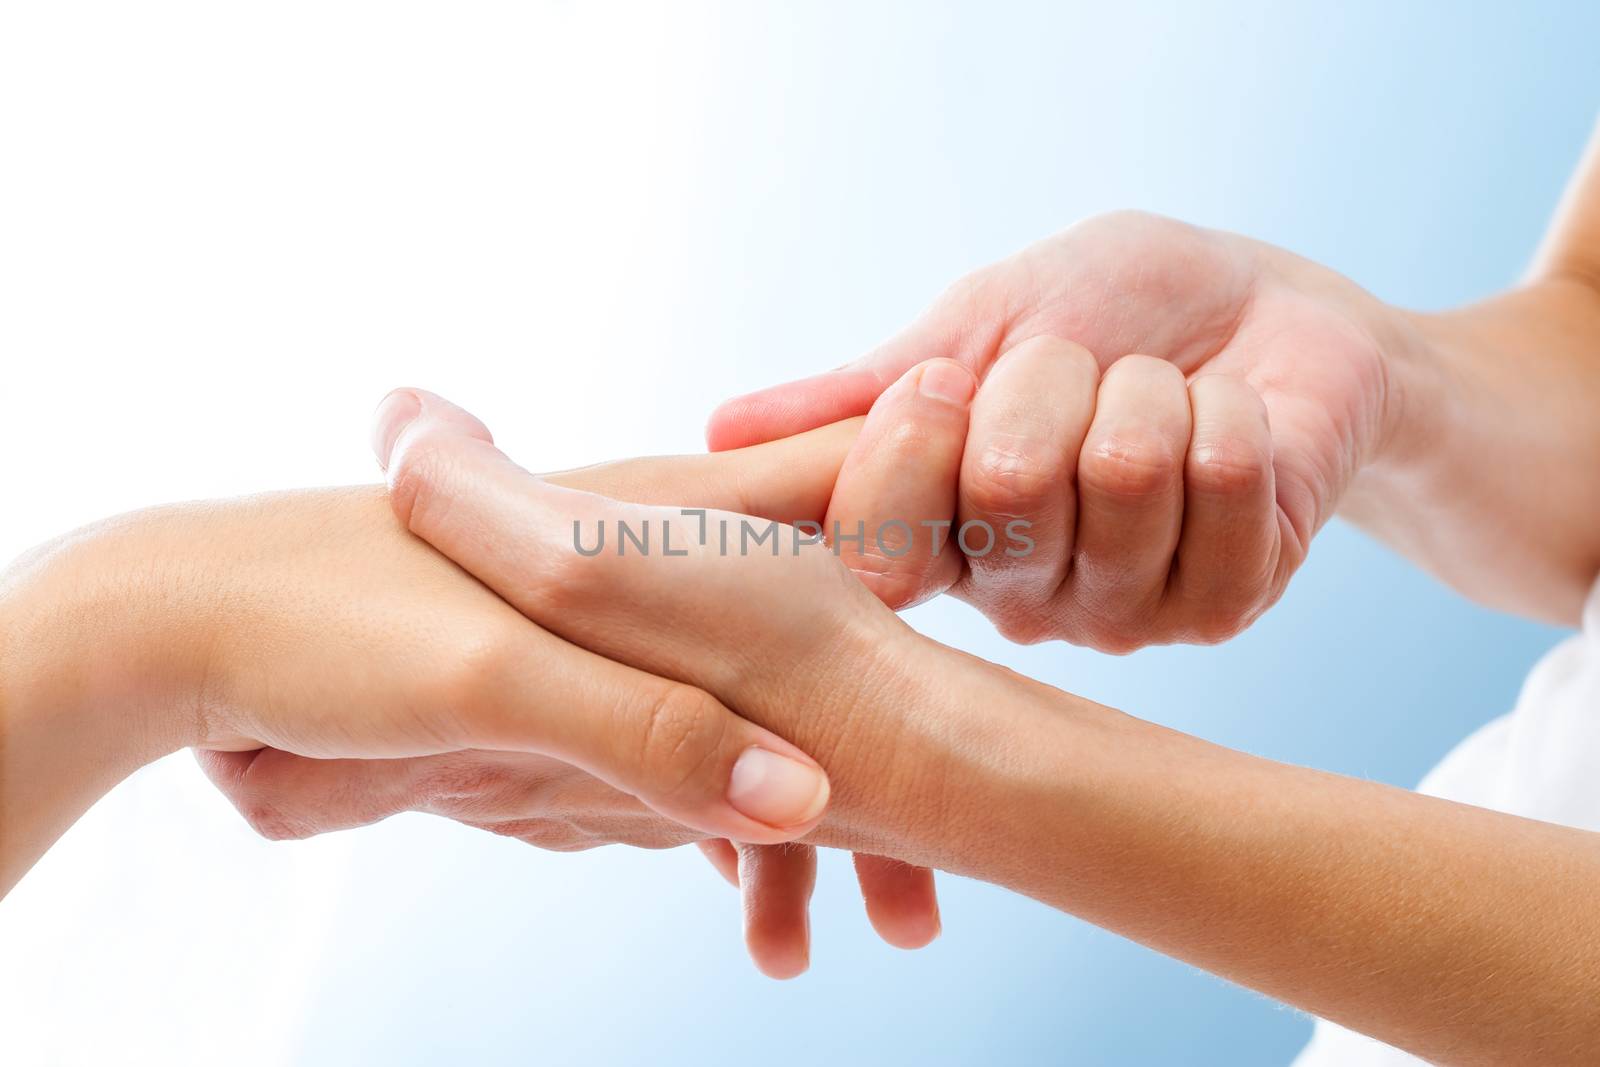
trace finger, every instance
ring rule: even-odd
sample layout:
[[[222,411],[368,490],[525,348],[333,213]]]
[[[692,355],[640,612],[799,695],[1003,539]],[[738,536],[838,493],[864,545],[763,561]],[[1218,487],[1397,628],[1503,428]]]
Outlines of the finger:
[[[369,825],[410,808],[418,766],[430,757],[375,760],[347,759],[310,759],[269,748],[243,752],[195,751],[202,770],[260,835],[273,840],[296,839],[333,831]]]
[[[1221,374],[1207,374],[1190,384],[1193,431],[1185,466],[1184,522],[1167,601],[1167,611],[1192,640],[1214,642],[1233,636],[1250,623],[1273,599],[1282,546],[1272,463],[1272,442],[1266,407],[1258,394],[1244,381]]]
[[[675,848],[702,838],[700,832],[663,816],[634,797],[565,762],[535,754],[468,750],[429,758],[435,762],[422,777],[411,808],[549,850],[574,851],[614,843],[650,849]]]
[[[787,979],[798,976],[810,966],[809,904],[816,878],[816,849],[800,844],[764,846],[739,843],[738,879],[743,888],[744,930],[747,949],[759,969],[770,978]]]
[[[738,854],[733,844],[726,839],[712,838],[695,842],[696,846],[720,875],[736,889],[740,887],[738,868]]]
[[[433,396],[413,389],[396,389],[385,395],[373,414],[371,446],[382,468],[386,468],[388,460],[395,448],[399,434],[421,413],[424,398]],[[493,437],[487,427],[473,415],[458,406],[443,401],[430,407],[430,417],[464,437],[492,445]]]
[[[430,395],[427,406],[395,440],[388,466],[391,506],[410,530],[459,564],[529,618],[602,656],[715,693],[749,712],[793,723],[796,702],[857,684],[858,647],[882,648],[902,635],[901,624],[849,576],[825,548],[787,542],[800,531],[715,510],[692,518],[667,509],[625,504],[551,485],[516,466],[491,445],[460,433],[452,422],[429,414],[448,403]],[[654,541],[655,550],[623,549],[621,525]],[[803,718],[796,735],[825,736],[827,724]],[[609,525],[612,541],[608,551],[583,547]],[[751,530],[764,540],[739,544]]]
[[[615,657],[630,662],[663,655],[660,634],[639,628],[638,617],[675,619],[696,603],[727,628],[725,640],[759,658],[767,652],[748,640],[752,621],[725,607],[748,592],[737,568],[710,566],[653,568],[657,580],[609,569],[623,583],[608,596],[592,597],[574,581],[550,580],[552,569],[591,562],[551,543],[552,498],[570,503],[574,514],[606,514],[601,498],[559,489],[528,475],[492,446],[481,423],[439,397],[403,390],[385,402],[375,438],[387,453],[392,504],[416,533],[468,569],[525,614],[570,626],[583,614],[585,644],[616,639],[614,650],[587,651],[535,627],[522,628],[511,652],[492,656],[472,694],[482,706],[459,745],[546,753],[579,766],[673,819],[716,836],[769,844],[802,835],[818,822],[829,795],[826,774],[802,750],[733,713],[701,687],[671,680],[688,671],[648,673],[607,657],[615,650],[634,653]],[[707,660],[701,645],[714,631],[709,624],[678,636],[680,659],[655,662],[675,667]],[[787,640],[789,652],[804,651],[801,641]],[[802,627],[830,622],[801,617]]]
[[[1096,409],[1080,458],[1078,471],[1079,511],[1070,585],[1076,605],[1089,617],[1089,642],[1110,651],[1125,652],[1137,646],[1159,610],[1179,537],[1183,511],[1183,464],[1190,436],[1189,398],[1181,371],[1166,361],[1135,355],[1118,360],[1106,371],[1098,391]]]
[[[949,360],[936,360],[917,365],[890,387],[873,407],[838,476],[824,528],[836,551],[867,588],[891,608],[902,609],[947,589],[961,574],[961,558],[951,539],[958,473],[967,431],[968,407],[977,384],[969,370]]]
[[[311,759],[271,748],[242,753],[197,752],[202,768],[257,832],[271,840],[294,839],[371,824],[403,811],[426,812],[540,847],[566,851],[620,842],[643,848],[672,848],[694,839],[696,832],[648,808],[637,799],[560,760],[534,754],[465,750],[404,759]]]
[[[542,476],[554,484],[640,504],[719,509],[772,519],[783,523],[822,522],[841,467],[865,420],[852,418],[779,440],[712,454],[635,458]]]
[[[917,363],[936,358],[953,358],[978,375],[995,355],[1005,321],[993,312],[994,295],[977,274],[957,283],[906,329],[856,362],[826,373],[731,399],[717,408],[707,424],[707,446],[714,451],[737,448],[798,433],[818,426],[866,413],[881,393]]]
[[[1099,370],[1093,356],[1081,344],[1041,335],[1007,352],[990,371],[974,401],[961,469],[958,520],[962,527],[972,522],[997,532],[997,548],[983,555],[969,555],[961,595],[996,620],[1036,619],[1067,577],[1074,539],[1078,458],[1095,409]]]
[[[822,425],[865,414],[893,377],[892,373],[885,382],[875,370],[859,367],[847,367],[751,393],[725,402],[715,410],[708,423],[706,433],[708,447],[715,452],[744,447],[793,435]]]
[[[738,716],[703,690],[628,667],[567,643],[530,625],[519,650],[500,654],[483,669],[465,703],[477,709],[459,746],[543,753],[561,759],[634,796],[667,817],[718,836],[768,843],[799,837],[819,821],[828,798],[827,778],[819,766],[794,745]]]
[[[905,950],[922,948],[939,936],[941,926],[934,876],[931,870],[889,858],[858,853],[854,857],[854,863],[869,918],[880,937],[889,944]]]
[[[441,720],[440,735],[452,749],[476,748],[544,755],[577,767],[670,819],[707,833],[760,842],[781,842],[800,836],[817,825],[828,798],[827,778],[819,766],[794,745],[736,715],[703,691],[625,666],[572,646],[528,623],[460,678],[442,683],[420,710]],[[212,754],[201,763],[258,830],[268,837],[295,836],[367,824],[418,805],[417,775],[445,758],[381,760],[304,759],[271,749],[255,754]],[[501,812],[477,811],[480,821],[493,822]]]

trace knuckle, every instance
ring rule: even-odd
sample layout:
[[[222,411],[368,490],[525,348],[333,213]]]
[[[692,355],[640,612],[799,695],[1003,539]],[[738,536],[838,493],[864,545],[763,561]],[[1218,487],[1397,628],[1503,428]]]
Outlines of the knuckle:
[[[605,567],[605,553],[587,559],[576,552],[562,551],[551,555],[537,564],[537,569],[527,584],[529,599],[538,606],[534,609],[537,618],[562,618],[582,610],[585,601],[594,599],[593,587],[597,583],[599,571]]]
[[[1078,643],[1107,655],[1124,656],[1155,642],[1154,619],[1148,610],[1135,613],[1119,614],[1085,608],[1074,636]]]
[[[1080,484],[1086,489],[1108,497],[1136,500],[1161,494],[1173,488],[1180,472],[1180,459],[1166,441],[1156,435],[1131,434],[1108,436],[1092,444],[1081,456],[1078,474]]]
[[[448,677],[451,690],[465,698],[475,698],[504,678],[510,665],[512,643],[502,629],[486,628],[478,631],[461,634],[456,641],[452,655],[454,666]]]
[[[639,559],[630,545],[627,556],[621,554],[622,523],[627,521],[629,530],[636,534],[646,520],[623,519],[621,515],[603,514],[591,519],[569,518],[571,540],[561,544],[558,550],[539,553],[524,563],[527,574],[527,595],[537,604],[536,617],[548,612],[551,617],[593,611],[597,603],[607,602],[629,587],[630,579],[627,568],[639,565]],[[675,528],[671,534],[675,545],[693,547],[692,535]]]
[[[504,717],[514,709],[502,698],[508,687],[507,681],[523,662],[522,646],[504,626],[455,632],[444,664],[433,673],[432,709],[440,713],[440,742],[451,744],[473,737],[500,739],[513,724]]]
[[[1203,494],[1229,496],[1255,495],[1265,489],[1270,473],[1270,463],[1259,447],[1235,437],[1218,437],[1198,443],[1191,451],[1186,464],[1186,481],[1189,488]]]
[[[701,770],[720,748],[728,724],[726,712],[708,693],[686,684],[670,683],[652,693],[639,719],[639,762],[664,795],[674,795],[691,788]]]
[[[1189,403],[1187,387],[1183,373],[1172,361],[1143,353],[1125,354],[1109,368],[1106,377],[1112,384],[1125,388],[1132,386],[1148,394],[1153,389],[1158,391],[1154,397],[1187,408]]]
[[[1001,358],[1008,360],[1036,359],[1065,365],[1078,372],[1093,377],[1098,377],[1099,369],[1098,363],[1090,350],[1080,343],[1058,335],[1045,333],[1032,336],[1018,343]]]
[[[1186,639],[1197,644],[1219,644],[1236,636],[1249,627],[1274,601],[1274,594],[1265,581],[1236,581],[1229,581],[1224,587],[1197,591],[1188,598],[1191,605],[1187,613]]]
[[[908,461],[923,454],[936,437],[922,421],[913,419],[903,419],[884,431],[875,446],[880,456],[899,461]]]
[[[425,531],[442,528],[447,525],[451,494],[436,491],[453,462],[449,451],[437,438],[425,435],[411,442],[390,462],[388,476],[391,505],[409,530],[425,537]]]
[[[284,803],[285,791],[272,785],[273,778],[262,776],[260,758],[251,763],[226,791],[227,796],[250,828],[261,837],[273,841],[303,839],[314,835],[317,831],[313,823],[293,811]]]
[[[1086,644],[1095,651],[1114,656],[1126,656],[1144,647],[1148,642],[1129,631],[1099,626],[1090,628],[1086,636]]]
[[[1031,645],[1054,639],[1059,635],[1053,621],[1039,611],[1004,611],[993,617],[993,622],[1000,635],[1012,643]]]
[[[236,800],[236,806],[252,830],[265,839],[275,841],[304,839],[314,835],[316,830],[305,821],[293,816],[272,799],[267,797],[258,790],[251,790]]]
[[[1010,517],[1024,517],[1038,512],[1055,496],[1062,492],[1067,473],[1056,464],[1042,458],[1029,448],[991,441],[981,448],[963,480],[962,486],[974,510],[982,514]]]
[[[852,560],[850,567],[857,579],[883,603],[892,609],[897,610],[910,606],[929,594],[933,581],[925,568],[904,560],[889,559],[878,555],[865,555]]]
[[[1242,614],[1230,612],[1214,612],[1200,616],[1194,620],[1190,627],[1190,639],[1193,643],[1209,645],[1219,644],[1232,638],[1242,631],[1247,620]]]

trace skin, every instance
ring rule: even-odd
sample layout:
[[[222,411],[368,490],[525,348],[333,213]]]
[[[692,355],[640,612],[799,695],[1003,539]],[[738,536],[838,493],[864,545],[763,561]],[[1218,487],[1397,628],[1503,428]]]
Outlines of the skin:
[[[707,435],[713,449],[764,440],[847,414],[869,412],[828,505],[827,530],[883,530],[886,522],[917,515],[999,529],[1021,519],[1033,543],[1030,554],[937,552],[934,537],[840,544],[848,566],[890,606],[905,607],[946,591],[975,605],[1014,641],[1064,639],[1114,653],[1170,641],[1217,642],[1242,630],[1279,598],[1325,518],[1338,511],[1465,594],[1490,606],[1570,626],[1600,565],[1600,419],[1600,133],[1578,169],[1526,285],[1467,308],[1429,316],[1388,307],[1340,275],[1262,242],[1128,211],[1092,220],[959,281],[908,329],[846,368],[727,402],[712,416]],[[919,388],[936,367],[941,388]]]
[[[1157,642],[1217,642],[1242,630],[1280,596],[1325,520],[1341,512],[1466,594],[1490,606],[1571,625],[1600,562],[1600,420],[1594,419],[1600,319],[1600,141],[1598,137],[1573,183],[1528,284],[1491,300],[1438,315],[1392,309],[1333,271],[1259,242],[1154,216],[1125,212],[1092,219],[961,280],[906,330],[846,368],[730,401],[713,414],[707,434],[713,449],[747,445],[870,411],[867,428],[846,464],[830,517],[874,526],[898,514],[899,494],[921,495],[899,472],[904,455],[926,447],[962,450],[950,519],[1031,522],[1038,549],[1026,558],[929,559],[924,550],[889,559],[873,545],[848,551],[853,568],[894,606],[909,604],[946,590],[974,604],[1015,641],[1063,639],[1117,654]],[[980,383],[967,420],[918,416],[907,378],[930,359],[948,360]]]
[[[12,569],[5,588],[6,844],[26,843],[12,870],[128,768],[187,742],[229,748],[269,741],[356,774],[333,784],[379,791],[372,765],[348,763],[357,738],[389,767],[439,757],[499,791],[501,808],[467,813],[481,822],[513,822],[549,765],[537,758],[525,780],[506,774],[506,751],[525,752],[543,686],[507,701],[520,679],[541,677],[523,651],[530,632],[700,694],[693,706],[738,710],[727,720],[784,735],[829,771],[829,812],[803,840],[993,880],[1310,1011],[1442,1062],[1582,1062],[1600,1037],[1591,1007],[1600,983],[1600,917],[1583,904],[1600,871],[1596,836],[1241,755],[1128,717],[942,647],[909,630],[822,545],[784,556],[579,557],[566,539],[572,520],[683,521],[680,515],[560,487],[515,468],[473,419],[437,399],[411,393],[412,403],[386,404],[379,448],[389,461],[391,521],[372,490],[345,490],[140,515],[70,539]],[[612,492],[677,467],[685,486],[716,479],[740,508],[781,516],[834,507],[829,463],[849,449],[850,425],[795,439],[770,480],[719,457],[655,461],[570,475]],[[269,833],[299,833],[292,806],[340,803],[294,774],[263,774],[251,812]],[[379,646],[416,628],[422,639],[353,673],[345,640],[392,614]],[[431,602],[455,603],[453,588],[473,607],[520,626],[469,626],[476,639],[456,645]],[[420,714],[406,670],[455,679],[422,708],[449,708],[466,733],[440,737],[438,715]],[[585,831],[570,797],[561,821],[584,832],[614,833],[627,804],[612,797],[609,828]],[[345,614],[323,591],[349,579],[362,610]],[[218,557],[171,561],[170,545],[221,545]],[[361,682],[404,689],[392,702],[347,696]],[[957,469],[911,471],[913,484],[952,486]],[[233,648],[235,625],[243,640],[232,670],[216,670],[215,648]],[[406,529],[451,557],[467,574],[419,548]],[[776,886],[807,888],[784,866]],[[292,770],[312,764],[289,755],[272,761]],[[740,863],[763,878],[764,854]],[[395,572],[411,552],[426,568]],[[929,449],[921,457],[948,464],[952,453]],[[370,558],[384,589],[363,575]]]
[[[353,757],[377,758],[385,768],[451,767],[464,751],[541,754],[589,770],[703,832],[720,823],[738,824],[740,839],[785,841],[814,824],[826,799],[825,780],[809,757],[687,687],[614,664],[539,630],[395,524],[381,492],[369,489],[280,494],[224,504],[157,509],[86,530],[36,554],[11,572],[5,601],[6,665],[3,832],[6,886],[94,794],[148,760],[188,745],[207,750],[242,777],[262,778],[292,752],[308,786],[319,768],[345,770]],[[728,797],[733,766],[753,747],[796,761],[813,778],[813,793],[791,805],[793,818],[766,823],[740,810]],[[296,836],[296,815],[255,801],[246,789],[242,806],[254,825],[271,837]],[[87,764],[75,751],[81,744],[104,757]],[[173,555],[172,545],[208,546]],[[377,781],[369,772],[342,785]],[[621,825],[609,831],[625,840],[633,836]],[[657,843],[645,828],[637,843]]]
[[[567,489],[516,468],[471,417],[436,398],[409,393],[385,406],[379,439],[398,525],[377,521],[371,492],[189,509],[174,527],[144,515],[68,541],[12,570],[5,587],[3,832],[9,878],[126,769],[183,743],[399,762],[440,756],[470,767],[554,754],[649,799],[652,808],[749,842],[788,837],[978,877],[1015,889],[1278,998],[1441,1063],[1585,1063],[1600,1040],[1600,914],[1587,904],[1600,873],[1600,836],[1232,753],[1024,679],[915,635],[823,545],[780,555],[719,556],[683,535],[686,557],[578,555],[563,538],[574,520],[680,523],[681,514]],[[1065,289],[1063,323],[1139,332],[1152,359],[1103,363],[1083,441],[1108,470],[1166,471],[1100,500],[1077,452],[1071,546],[1056,558],[1087,583],[1063,617],[1049,598],[1024,606],[1055,626],[1064,616],[1105,647],[1193,633],[1196,595],[1141,602],[1134,579],[1172,543],[1163,588],[1196,556],[1221,562],[1201,582],[1238,580],[1209,523],[1190,525],[1195,439],[1212,420],[1240,438],[1264,408],[1271,462],[1234,466],[1271,472],[1270,514],[1252,507],[1259,478],[1241,478],[1213,519],[1242,513],[1241,537],[1277,524],[1275,575],[1338,505],[1359,518],[1389,506],[1379,530],[1481,598],[1568,620],[1595,572],[1596,346],[1593,248],[1600,178],[1591,159],[1534,281],[1520,292],[1447,316],[1420,316],[1384,309],[1317,267],[1261,253],[1277,271],[1234,279],[1236,241],[1127,216],[1106,221],[1153,261],[1085,307]],[[988,344],[1060,302],[1040,301],[923,336],[977,346],[891,376],[875,368],[812,390],[831,413],[869,406],[868,440],[906,441],[907,515],[939,516],[961,506],[980,390],[954,383],[1049,332]],[[416,589],[389,592],[400,624],[363,644],[373,612],[341,613],[327,586],[381,598],[361,564],[372,553],[389,579],[414,545],[405,529],[453,560],[481,586],[427,554],[430,597],[445,573],[505,624],[455,646],[432,609],[403,614]],[[727,827],[731,765],[745,750],[780,745],[785,736],[828,770],[832,803],[821,822]],[[800,900],[809,889],[804,849],[742,852],[739,872]],[[1189,371],[1223,357],[1262,406],[1196,395]],[[1208,284],[1253,297],[1231,320],[1179,282],[1183,263],[1221,272]],[[875,450],[861,446],[828,492],[827,515],[849,515]],[[745,406],[792,429],[816,415],[800,397]],[[534,714],[551,693],[594,697],[591,675],[617,680],[573,715]],[[171,566],[161,546],[220,543],[220,554]],[[399,652],[352,673],[346,653],[388,643]],[[275,602],[284,579],[309,568],[324,583]],[[733,471],[729,491],[747,503],[768,490]],[[1052,292],[1048,258],[1034,263],[1036,292]],[[782,498],[811,467],[784,464]],[[459,684],[415,696],[439,671]],[[1541,415],[1504,430],[1506,408]],[[238,618],[246,639],[221,658]],[[1148,418],[1122,391],[1150,397]],[[965,415],[960,453],[946,445]]]
[[[573,520],[673,521],[674,511],[626,508],[563,492],[508,461],[476,420],[436,397],[412,393],[385,416],[403,423],[389,465],[392,502],[406,525],[544,627],[611,658],[702,687],[755,721],[789,736],[827,766],[834,789],[829,815],[805,840],[944,869],[1005,885],[1290,1003],[1436,1061],[1452,1063],[1586,1063],[1600,1037],[1592,1006],[1600,985],[1600,915],[1586,905],[1600,873],[1600,836],[1239,754],[1113,711],[946,648],[911,631],[860,588],[830,551],[724,557],[696,545],[686,558],[575,556],[561,538]],[[797,674],[765,635],[777,634],[805,660],[813,641],[830,643],[830,675]],[[843,705],[828,697],[837,685],[850,693]]]
[[[194,747],[204,769],[260,834],[279,840],[361,825],[407,810],[430,812],[546,848],[570,850],[617,842],[658,849],[702,841],[720,859],[728,836],[744,842],[750,949],[760,967],[785,978],[805,969],[809,949],[805,893],[798,892],[809,854],[750,855],[755,845],[793,839],[817,822],[827,792],[798,796],[793,819],[755,820],[729,802],[735,763],[753,746],[820,768],[792,744],[752,725],[694,687],[617,665],[538,629],[396,522],[380,489],[368,488],[274,494],[246,500],[166,507],[113,519],[42,547],[12,565],[0,585],[0,891],[5,891],[87,806],[134,768],[181,747]],[[843,426],[793,442],[676,464],[647,460],[555,476],[569,484],[717,505],[740,483],[771,486],[764,497],[738,499],[770,513],[819,516],[854,426]],[[892,942],[916,948],[938,932],[931,886],[903,887],[895,860],[860,858],[868,912]],[[796,491],[776,473],[815,470]]]
[[[997,556],[925,570],[920,556],[885,561],[869,546],[856,566],[897,603],[910,603],[948,589],[982,609],[1006,636],[1026,642],[1060,638],[1119,654],[1159,641],[1215,642],[1236,634],[1277,599],[1352,479],[1381,449],[1389,433],[1386,349],[1394,347],[1393,329],[1377,301],[1335,274],[1269,246],[1153,216],[1123,212],[1091,220],[959,281],[910,327],[859,361],[828,374],[728,402],[713,415],[707,436],[714,449],[771,439],[905,400],[904,377],[930,358],[948,360],[982,382],[966,428],[953,516],[956,522],[1026,520],[1037,530],[1037,549],[1023,560]],[[869,489],[884,483],[877,459],[901,445],[890,436],[907,421],[897,414],[875,419],[840,477],[871,515],[887,517]]]

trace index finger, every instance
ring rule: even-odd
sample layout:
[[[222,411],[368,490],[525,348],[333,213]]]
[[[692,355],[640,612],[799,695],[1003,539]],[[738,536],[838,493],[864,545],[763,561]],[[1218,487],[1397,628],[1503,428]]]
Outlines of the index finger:
[[[707,423],[707,445],[714,453],[790,436],[827,423],[866,414],[880,395],[916,364],[936,358],[954,359],[979,376],[996,352],[1004,324],[993,320],[979,304],[976,285],[963,279],[902,332],[854,362],[820,375],[770,387],[726,401],[715,410]]]

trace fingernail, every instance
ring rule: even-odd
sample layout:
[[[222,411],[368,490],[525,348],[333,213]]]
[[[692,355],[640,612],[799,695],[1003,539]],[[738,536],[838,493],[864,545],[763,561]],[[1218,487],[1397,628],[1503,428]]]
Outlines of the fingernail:
[[[973,396],[975,385],[972,375],[964,368],[949,362],[940,361],[930,363],[924,367],[919,382],[919,390],[922,395],[960,406],[966,405]]]
[[[388,394],[380,404],[374,414],[371,435],[371,445],[380,465],[386,469],[395,444],[401,433],[421,412],[421,399],[411,390],[399,389]]]
[[[820,815],[828,800],[829,786],[826,776],[817,768],[752,745],[742,753],[733,767],[727,794],[730,804],[749,818],[780,828],[805,824]]]

